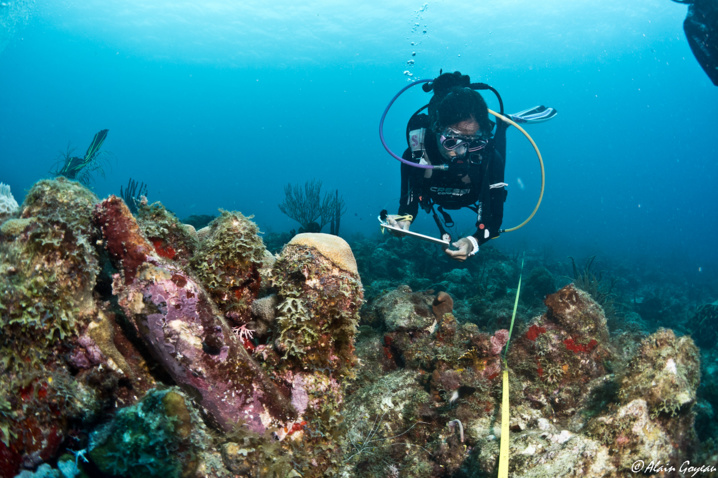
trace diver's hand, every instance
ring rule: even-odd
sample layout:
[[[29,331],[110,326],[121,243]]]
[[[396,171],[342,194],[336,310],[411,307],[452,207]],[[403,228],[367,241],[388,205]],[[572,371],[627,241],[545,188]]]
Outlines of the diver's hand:
[[[457,250],[453,250],[448,248],[444,250],[445,253],[455,260],[463,262],[469,257],[475,254],[479,251],[479,247],[478,243],[474,237],[470,236],[462,238],[450,245]]]
[[[394,215],[387,215],[386,220],[387,224],[408,231],[412,222],[403,218],[406,216]],[[392,234],[397,236],[401,236],[402,234],[392,230],[390,230]]]

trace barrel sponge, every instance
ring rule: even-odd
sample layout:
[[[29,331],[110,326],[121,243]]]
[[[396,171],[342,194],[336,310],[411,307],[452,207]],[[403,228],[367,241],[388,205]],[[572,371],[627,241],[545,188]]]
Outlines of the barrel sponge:
[[[358,276],[358,270],[356,261],[352,251],[348,243],[343,239],[335,235],[320,233],[302,233],[295,236],[289,243],[291,245],[300,245],[314,248],[339,268],[354,274]]]
[[[0,182],[0,215],[10,215],[15,213],[18,208],[18,204],[11,193],[10,186]]]

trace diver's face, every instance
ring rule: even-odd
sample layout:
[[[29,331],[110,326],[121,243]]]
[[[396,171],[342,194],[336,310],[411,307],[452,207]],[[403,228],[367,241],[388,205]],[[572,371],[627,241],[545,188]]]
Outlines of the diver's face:
[[[481,149],[485,146],[486,142],[480,132],[480,128],[478,123],[473,117],[466,120],[456,123],[448,127],[443,131],[437,134],[437,138],[439,145],[439,150],[443,157],[450,161],[458,160],[463,158],[470,152],[475,152]]]
[[[459,134],[467,136],[476,136],[480,129],[478,122],[474,118],[470,118],[450,126],[451,129],[455,131]]]

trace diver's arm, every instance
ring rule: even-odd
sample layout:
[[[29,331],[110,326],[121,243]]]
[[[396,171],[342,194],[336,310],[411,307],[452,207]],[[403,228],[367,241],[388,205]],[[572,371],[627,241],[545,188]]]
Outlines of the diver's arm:
[[[410,215],[415,218],[418,212],[420,188],[423,173],[422,169],[412,167],[402,163],[401,166],[401,188],[398,213],[401,216]],[[411,152],[408,148],[403,155],[404,159],[412,161]]]
[[[483,221],[477,223],[477,230],[474,236],[480,245],[491,239],[499,236],[503,218],[503,213],[504,205],[507,195],[507,191],[505,186],[497,186],[489,191],[489,201],[484,206],[488,213],[484,215]]]
[[[487,171],[487,181],[485,181],[483,187],[487,189],[481,192],[480,213],[476,222],[477,229],[473,236],[480,245],[493,238],[498,237],[502,225],[504,205],[507,195],[506,184],[504,181],[504,174],[505,158],[497,151],[496,151]]]

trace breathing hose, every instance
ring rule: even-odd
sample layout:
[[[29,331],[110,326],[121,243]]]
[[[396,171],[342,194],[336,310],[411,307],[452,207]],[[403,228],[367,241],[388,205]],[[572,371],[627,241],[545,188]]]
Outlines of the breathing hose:
[[[541,176],[541,185],[539,197],[533,210],[529,216],[520,224],[511,228],[501,230],[500,232],[512,232],[526,225],[534,216],[538,210],[542,201],[545,188],[545,170],[542,156],[535,142],[529,134],[525,130],[525,129],[509,118],[493,111],[489,109],[489,113],[498,118],[510,124],[523,133],[533,146],[540,164]]]

